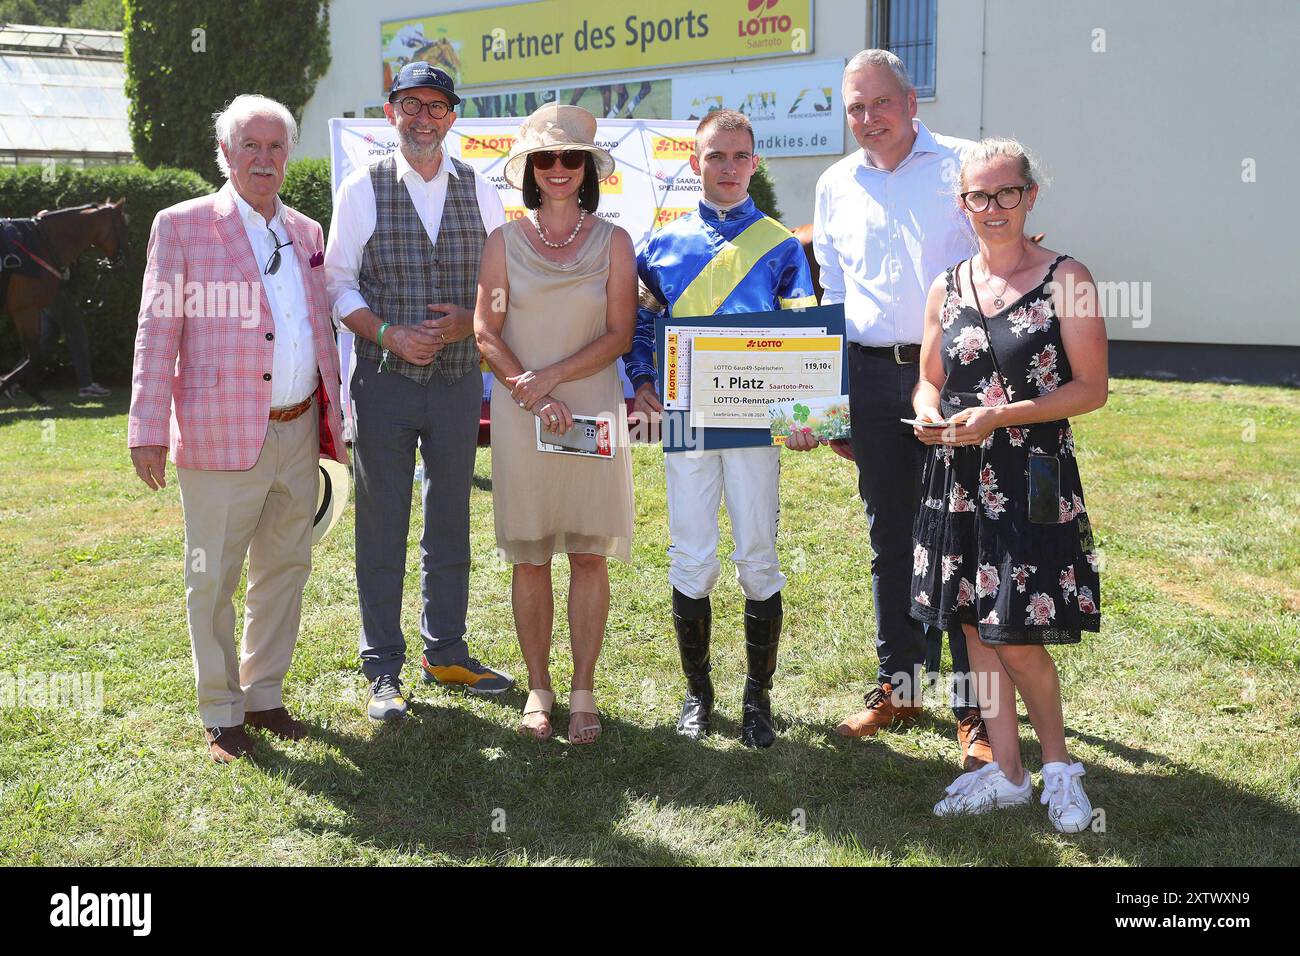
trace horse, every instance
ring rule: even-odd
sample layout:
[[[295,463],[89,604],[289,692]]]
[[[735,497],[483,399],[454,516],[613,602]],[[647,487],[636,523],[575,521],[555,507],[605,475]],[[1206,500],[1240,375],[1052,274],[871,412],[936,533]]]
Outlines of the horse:
[[[40,270],[36,276],[0,273],[0,313],[7,313],[13,318],[24,354],[17,366],[0,378],[0,392],[13,399],[20,385],[39,403],[44,401],[33,385],[24,383],[40,354],[40,312],[54,301],[65,270],[90,248],[98,250],[104,259],[115,260],[128,252],[127,220],[123,199],[113,203],[107,200],[103,203],[40,212],[33,218],[43,241],[39,250],[26,250]]]

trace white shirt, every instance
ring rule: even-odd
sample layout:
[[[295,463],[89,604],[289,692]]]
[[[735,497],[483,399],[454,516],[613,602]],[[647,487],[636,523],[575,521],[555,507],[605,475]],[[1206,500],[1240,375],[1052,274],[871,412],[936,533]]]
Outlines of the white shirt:
[[[275,202],[275,212],[270,224],[229,185],[271,308],[275,330],[272,376],[271,408],[283,408],[298,404],[316,391],[319,374],[306,291],[293,245],[282,245],[291,238],[283,219],[283,204],[277,195]],[[271,230],[278,236],[280,244],[280,266],[274,275],[266,275],[265,271],[276,246]]]
[[[975,145],[972,141],[934,134],[915,120],[916,137],[911,153],[891,172],[873,166],[864,150],[858,150],[831,166],[818,180],[814,216],[814,254],[821,268],[822,304],[844,303],[848,340],[873,347],[921,343],[925,304],[930,284],[942,271],[973,254],[977,247],[970,227],[954,193],[963,155]]]
[[[343,317],[368,306],[359,290],[359,277],[364,247],[373,234],[376,224],[376,205],[369,167],[353,171],[340,186],[330,227],[325,258],[326,279],[329,297],[338,316]],[[400,149],[394,152],[397,176],[404,183],[431,243],[436,245],[448,188],[448,175],[460,177],[444,148],[439,172],[427,182],[412,167]],[[476,199],[485,230],[489,234],[505,222],[504,207],[495,186],[489,180],[475,172]]]

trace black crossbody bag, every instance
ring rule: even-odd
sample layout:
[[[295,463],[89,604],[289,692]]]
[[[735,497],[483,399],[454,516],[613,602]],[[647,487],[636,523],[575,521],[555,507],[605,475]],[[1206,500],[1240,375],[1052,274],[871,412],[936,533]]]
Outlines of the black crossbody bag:
[[[1046,524],[1060,524],[1060,461],[1058,456],[1031,453],[1028,458],[1026,477],[1028,493],[1028,518],[1031,523]],[[977,309],[1000,386],[1006,390],[1008,381],[1002,372],[993,347],[992,339],[973,275],[973,260],[968,260],[968,274]],[[1034,428],[1026,425],[1028,439]]]

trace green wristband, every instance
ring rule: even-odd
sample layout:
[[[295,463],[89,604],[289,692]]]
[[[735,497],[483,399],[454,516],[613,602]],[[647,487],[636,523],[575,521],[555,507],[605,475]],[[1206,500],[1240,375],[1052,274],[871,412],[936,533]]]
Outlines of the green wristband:
[[[377,345],[382,351],[383,347],[382,343],[385,330],[391,325],[388,322],[382,323],[377,336]]]

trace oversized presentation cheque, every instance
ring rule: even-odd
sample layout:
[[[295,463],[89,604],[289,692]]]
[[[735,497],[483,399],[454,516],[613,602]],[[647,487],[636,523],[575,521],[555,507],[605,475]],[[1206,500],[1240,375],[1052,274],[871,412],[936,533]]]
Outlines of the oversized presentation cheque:
[[[732,427],[769,429],[768,405],[793,398],[813,398],[840,395],[843,337],[783,335],[780,330],[770,329],[751,336],[695,336],[693,348],[690,413],[692,427]]]
[[[844,308],[839,304],[799,310],[778,310],[769,312],[657,318],[655,323],[658,390],[664,399],[663,442],[665,452],[771,445],[773,441],[768,408],[772,403],[796,399],[843,396],[847,391],[847,372],[844,356]]]

